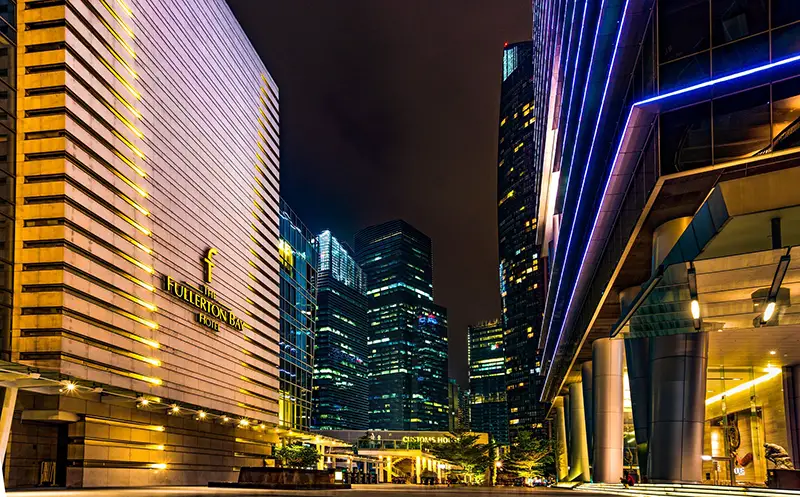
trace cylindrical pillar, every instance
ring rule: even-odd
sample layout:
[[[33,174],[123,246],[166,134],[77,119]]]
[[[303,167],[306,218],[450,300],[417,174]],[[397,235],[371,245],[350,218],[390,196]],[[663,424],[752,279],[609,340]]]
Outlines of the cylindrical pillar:
[[[703,332],[658,337],[650,339],[651,347],[652,409],[651,414],[648,470],[651,482],[698,482],[702,480],[702,461],[708,350],[708,334]]]
[[[581,383],[574,383],[569,385],[570,409],[570,431],[571,435],[570,442],[570,461],[569,480],[572,481],[578,478],[583,482],[589,482],[590,478],[588,448],[586,434],[586,429],[584,409],[583,388]]]
[[[386,471],[386,482],[388,483],[392,483],[393,475],[393,466],[392,457],[387,455],[386,460],[386,465],[385,463]]]
[[[609,338],[600,338],[592,343],[594,443],[594,481],[600,483],[617,483],[623,474],[623,370],[624,352],[623,341]]]
[[[567,449],[565,417],[563,397],[558,397],[555,406],[556,413],[555,417],[556,429],[556,471],[559,481],[566,481],[568,474]]]
[[[672,249],[680,237],[691,222],[692,217],[688,216],[679,218],[664,223],[654,230],[653,236],[652,257],[651,273],[655,273],[657,268],[661,264]]]
[[[421,456],[416,456],[415,473],[415,483],[420,484],[421,484],[421,480],[422,464]]]
[[[584,406],[587,446],[589,456],[590,466],[593,460],[593,431],[594,427],[593,420],[593,370],[591,361],[586,361],[581,366]]]
[[[649,338],[624,339],[631,399],[635,436],[637,447],[640,478],[648,477],[648,454],[651,394],[650,389],[650,351]]]

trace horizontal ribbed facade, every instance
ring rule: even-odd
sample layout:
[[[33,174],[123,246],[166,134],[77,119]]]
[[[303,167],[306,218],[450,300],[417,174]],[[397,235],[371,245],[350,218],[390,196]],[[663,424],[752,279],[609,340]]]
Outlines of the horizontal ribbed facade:
[[[76,486],[108,486],[156,483],[203,483],[209,479],[229,479],[235,467],[260,464],[268,449],[268,435],[221,425],[222,415],[271,424],[278,423],[279,268],[278,263],[279,116],[278,89],[223,0],[157,1],[68,0],[21,2],[17,7],[17,165],[14,308],[11,359],[75,381],[155,400],[147,409],[102,393],[28,399],[29,405],[77,414],[78,421],[69,425],[66,484]],[[215,414],[215,421],[199,422],[191,414],[167,416],[162,402]],[[11,445],[11,467],[26,447]]]

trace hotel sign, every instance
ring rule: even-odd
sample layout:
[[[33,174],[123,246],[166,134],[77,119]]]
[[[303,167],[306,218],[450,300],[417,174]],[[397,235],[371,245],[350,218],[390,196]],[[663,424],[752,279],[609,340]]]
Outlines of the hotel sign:
[[[216,292],[205,285],[201,285],[199,290],[185,284],[178,282],[169,276],[164,276],[163,281],[164,290],[201,311],[195,315],[195,320],[203,326],[218,332],[221,322],[239,331],[243,331],[244,325],[243,320],[237,317],[231,309],[217,301]],[[211,248],[207,252],[204,262],[206,266],[205,281],[210,282],[213,265],[212,258],[217,253],[217,249]]]

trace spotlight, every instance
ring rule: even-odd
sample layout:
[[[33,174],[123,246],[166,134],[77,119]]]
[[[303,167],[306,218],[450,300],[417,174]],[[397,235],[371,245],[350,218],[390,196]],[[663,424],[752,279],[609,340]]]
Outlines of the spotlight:
[[[246,419],[241,419],[239,423],[240,426],[242,427],[246,427],[250,425],[250,422]]]
[[[228,422],[230,418],[227,416],[223,416],[222,418],[222,422],[225,423],[227,423]]]
[[[207,414],[203,411],[202,410],[198,412],[198,419],[205,419],[207,416]]]
[[[63,387],[60,390],[60,392],[72,393],[76,390],[77,386],[76,384],[68,380],[64,380],[62,383]]]
[[[174,404],[171,408],[171,413],[176,414],[180,412],[180,408],[178,405]]]
[[[143,397],[139,397],[138,402],[140,407],[144,407],[148,406],[150,402],[147,398]]]

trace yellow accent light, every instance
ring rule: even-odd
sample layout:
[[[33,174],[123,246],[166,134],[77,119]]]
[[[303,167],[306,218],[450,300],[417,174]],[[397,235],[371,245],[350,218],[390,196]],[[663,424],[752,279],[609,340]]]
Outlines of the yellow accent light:
[[[746,391],[755,386],[776,377],[781,374],[781,369],[776,367],[768,367],[764,370],[767,374],[750,381],[741,384],[717,395],[706,399],[706,405],[710,405],[719,401],[728,396]]]
[[[149,377],[144,377],[143,375],[142,379],[147,382],[158,386],[162,385],[163,381],[161,379]]]
[[[167,465],[164,463],[152,463],[154,464],[150,464],[150,468],[159,470],[163,470],[167,468]]]
[[[115,20],[119,23],[122,28],[131,38],[135,37],[132,30],[116,12],[105,0],[100,1],[109,12]],[[132,12],[128,6],[120,0],[116,1],[127,15],[132,16]]]
[[[162,364],[160,360],[154,358],[142,357],[141,356],[141,360],[150,364],[159,368]]]
[[[133,13],[129,6],[126,4],[124,0],[116,0],[117,4],[119,4],[122,9],[128,16],[133,17]]]
[[[198,412],[198,418],[201,419],[205,419],[207,416],[207,414],[203,411],[202,410]]]

